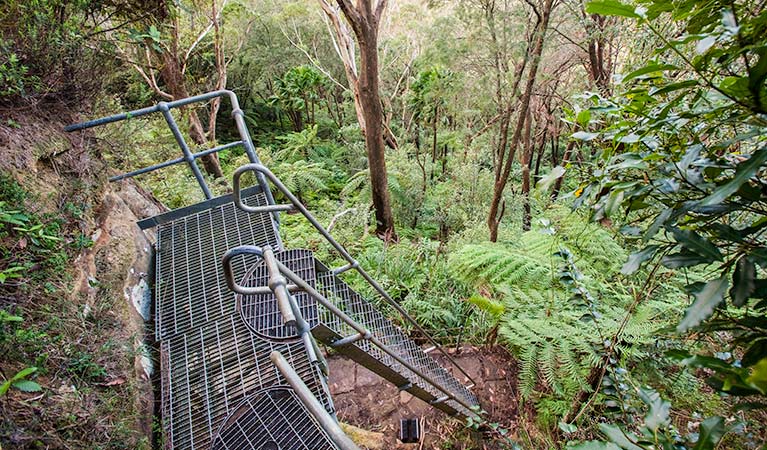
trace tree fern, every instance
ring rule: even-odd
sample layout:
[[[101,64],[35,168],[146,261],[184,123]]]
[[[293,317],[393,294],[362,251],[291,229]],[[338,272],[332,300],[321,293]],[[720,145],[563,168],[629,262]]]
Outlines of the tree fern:
[[[639,303],[628,323],[623,324],[628,309],[634,306],[630,286],[616,282],[620,268],[628,255],[608,231],[598,225],[588,223],[577,215],[553,211],[554,226],[522,233],[516,240],[505,244],[485,243],[466,245],[453,254],[451,262],[459,277],[478,286],[491,295],[487,302],[501,302],[504,311],[499,319],[498,336],[520,359],[519,387],[522,394],[528,397],[540,384],[555,395],[567,397],[579,390],[589,390],[584,380],[590,369],[602,363],[605,343],[620,329],[624,330],[616,346],[617,354],[624,358],[639,358],[645,354],[643,350],[654,343],[657,330],[671,323],[680,310],[681,283],[668,283],[663,293],[666,298],[673,295],[676,301],[656,300]],[[573,284],[563,285],[559,278],[571,268],[563,267],[563,259],[555,255],[563,246],[573,251],[564,253],[579,270],[577,284],[587,291],[589,298],[573,301],[573,293],[582,294]]]
[[[333,175],[324,166],[318,163],[312,163],[305,160],[298,160],[290,163],[286,162],[280,163],[274,167],[274,172],[287,188],[301,200],[309,193],[327,190],[326,181]]]

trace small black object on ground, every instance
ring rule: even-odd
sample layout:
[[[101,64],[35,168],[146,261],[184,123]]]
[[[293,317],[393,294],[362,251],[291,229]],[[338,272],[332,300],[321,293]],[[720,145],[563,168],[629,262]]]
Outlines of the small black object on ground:
[[[408,419],[400,419],[400,434],[399,438],[402,443],[416,443],[420,442],[420,435],[421,433],[419,421],[417,418],[412,418]]]

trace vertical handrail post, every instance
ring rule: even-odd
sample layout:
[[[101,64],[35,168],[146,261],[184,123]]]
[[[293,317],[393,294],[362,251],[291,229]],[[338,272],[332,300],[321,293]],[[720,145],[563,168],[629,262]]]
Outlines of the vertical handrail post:
[[[192,171],[207,200],[214,198],[208,187],[200,170],[195,161],[195,159],[184,138],[180,131],[178,126],[170,111],[169,105],[165,102],[160,102],[158,106],[174,136],[175,139],[181,149],[185,159]]]

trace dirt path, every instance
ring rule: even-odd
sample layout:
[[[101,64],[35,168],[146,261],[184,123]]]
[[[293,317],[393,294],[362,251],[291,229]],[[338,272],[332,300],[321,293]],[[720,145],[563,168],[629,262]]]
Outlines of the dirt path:
[[[329,358],[330,370],[330,385],[339,420],[364,429],[381,433],[382,442],[370,446],[385,449],[447,449],[494,448],[493,444],[469,432],[462,424],[417,398],[398,389],[372,372],[348,359],[333,355]],[[483,349],[464,346],[459,353],[451,350],[456,361],[478,384],[473,390],[478,397],[483,409],[487,411],[491,420],[499,423],[504,427],[513,430],[517,413],[517,394],[516,390],[517,370],[516,362],[501,348]],[[417,418],[422,421],[422,444],[403,445],[397,441],[401,418]]]

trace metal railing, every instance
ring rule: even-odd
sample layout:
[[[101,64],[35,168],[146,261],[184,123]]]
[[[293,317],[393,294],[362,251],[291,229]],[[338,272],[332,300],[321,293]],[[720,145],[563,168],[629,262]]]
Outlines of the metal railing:
[[[253,163],[260,163],[244,120],[244,115],[235,92],[227,90],[219,90],[195,96],[169,102],[160,102],[154,106],[71,125],[64,128],[67,133],[138,117],[158,112],[162,113],[182,152],[181,157],[123,174],[111,177],[108,181],[117,181],[178,164],[187,163],[207,200],[213,199],[213,195],[196,163],[196,159],[227,149],[242,145],[248,158]],[[232,116],[234,120],[241,140],[225,144],[193,154],[182,134],[170,110],[199,102],[206,102],[218,97],[227,97],[230,101],[232,108]],[[267,202],[271,205],[275,203],[271,193],[267,186],[265,178],[257,175],[258,182],[261,186],[267,198]],[[275,220],[279,221],[277,209],[273,213]]]
[[[258,214],[271,212],[278,208],[282,211],[293,210],[298,210],[343,258],[348,264],[332,270],[334,274],[338,275],[354,268],[371,287],[411,325],[427,339],[431,346],[428,351],[437,350],[471,382],[466,388],[471,388],[477,385],[475,381],[415,320],[412,316],[383,289],[359,264],[342,245],[333,238],[330,234],[289,190],[270,170],[260,163],[252,163],[240,167],[233,173],[234,202],[237,207],[247,212]],[[244,204],[240,190],[240,178],[244,173],[253,171],[269,180],[291,203],[279,205],[274,204],[266,206],[254,207]],[[266,293],[260,289],[259,294]]]
[[[292,304],[289,290],[300,290],[305,292],[334,315],[358,333],[342,338],[334,343],[334,347],[351,344],[361,340],[367,340],[401,365],[417,375],[445,395],[433,402],[453,400],[471,412],[474,406],[452,392],[432,377],[412,364],[390,348],[375,336],[366,328],[342,311],[304,280],[275,258],[270,248],[263,249],[257,246],[244,245],[228,250],[222,259],[223,268],[228,286],[233,291],[242,295],[260,295],[273,293],[280,304],[280,311],[284,308],[292,310],[293,316],[283,316],[283,323],[287,325],[292,320],[302,320],[300,310]],[[269,286],[249,287],[241,286],[235,281],[231,264],[231,258],[240,255],[254,255],[264,260],[266,266],[270,273]],[[287,284],[288,280],[292,282],[292,286]]]
[[[279,268],[281,264],[277,260],[271,247],[267,245],[262,248],[254,246],[241,246],[230,249],[225,253],[222,259],[223,270],[227,284],[232,291],[246,295],[254,295],[273,294],[277,300],[278,309],[284,325],[296,328],[307,352],[310,361],[318,363],[325,374],[328,375],[328,366],[311,332],[311,325],[304,319],[298,304],[289,291],[300,289],[295,285],[288,285]],[[242,288],[236,284],[230,260],[235,256],[255,254],[263,259],[269,275],[268,286],[256,288]],[[256,252],[250,249],[250,247],[260,249]]]

